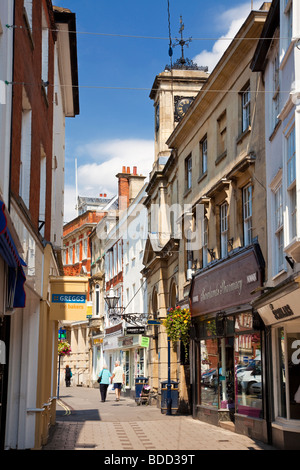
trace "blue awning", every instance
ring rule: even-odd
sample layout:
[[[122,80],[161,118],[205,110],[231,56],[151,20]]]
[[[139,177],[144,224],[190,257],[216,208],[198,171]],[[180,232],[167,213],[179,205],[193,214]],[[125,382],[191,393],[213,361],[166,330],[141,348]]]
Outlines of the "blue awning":
[[[7,225],[7,219],[5,213],[5,205],[0,199],[0,255],[4,260],[8,267],[8,306],[12,308],[21,308],[25,307],[26,293],[25,295],[24,285],[26,278],[23,268],[26,264],[21,257],[18,252],[10,232]]]

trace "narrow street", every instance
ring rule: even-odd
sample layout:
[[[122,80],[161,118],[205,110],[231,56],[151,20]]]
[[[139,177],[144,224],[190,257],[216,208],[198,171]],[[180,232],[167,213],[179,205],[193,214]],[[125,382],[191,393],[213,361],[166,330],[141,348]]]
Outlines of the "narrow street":
[[[168,416],[164,414],[155,406],[137,405],[133,399],[125,397],[121,398],[120,402],[116,402],[114,392],[109,392],[105,403],[101,403],[99,390],[81,387],[61,387],[59,399],[57,405],[57,419],[56,426],[52,429],[48,443],[44,446],[42,450],[86,450],[119,451],[114,454],[104,453],[104,458],[110,458],[117,455],[139,455],[134,451],[144,451],[143,455],[148,455],[154,452],[157,456],[157,451],[170,452],[173,456],[175,451],[180,451],[181,458],[185,458],[185,451],[218,450],[274,450],[274,448],[228,430],[195,420],[190,416]]]

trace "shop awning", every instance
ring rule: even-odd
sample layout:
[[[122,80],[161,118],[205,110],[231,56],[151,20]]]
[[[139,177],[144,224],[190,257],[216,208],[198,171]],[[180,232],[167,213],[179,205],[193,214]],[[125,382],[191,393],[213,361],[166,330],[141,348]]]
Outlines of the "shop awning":
[[[24,285],[26,277],[22,267],[27,265],[22,259],[19,254],[7,225],[7,220],[5,212],[5,205],[0,199],[0,255],[4,260],[8,267],[8,307],[13,308],[23,308],[25,305],[25,294]]]

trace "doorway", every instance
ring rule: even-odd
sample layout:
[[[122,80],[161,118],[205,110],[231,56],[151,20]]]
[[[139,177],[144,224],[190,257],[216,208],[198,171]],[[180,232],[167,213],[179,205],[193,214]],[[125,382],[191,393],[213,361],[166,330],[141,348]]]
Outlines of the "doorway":
[[[10,316],[2,316],[0,319],[0,450],[4,450],[5,438],[5,424],[6,420],[7,398],[8,369],[8,354],[9,348],[10,326]]]

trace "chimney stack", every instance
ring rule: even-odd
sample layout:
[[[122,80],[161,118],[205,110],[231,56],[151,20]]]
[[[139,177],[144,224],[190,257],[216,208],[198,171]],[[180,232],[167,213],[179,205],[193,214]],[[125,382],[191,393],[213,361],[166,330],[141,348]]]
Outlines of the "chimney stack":
[[[116,176],[118,179],[118,187],[119,209],[121,211],[127,209],[132,201],[133,201],[143,186],[145,178],[145,176],[139,175],[137,173],[137,166],[134,165],[132,175],[130,171],[130,167],[122,166],[122,173],[118,173]]]

